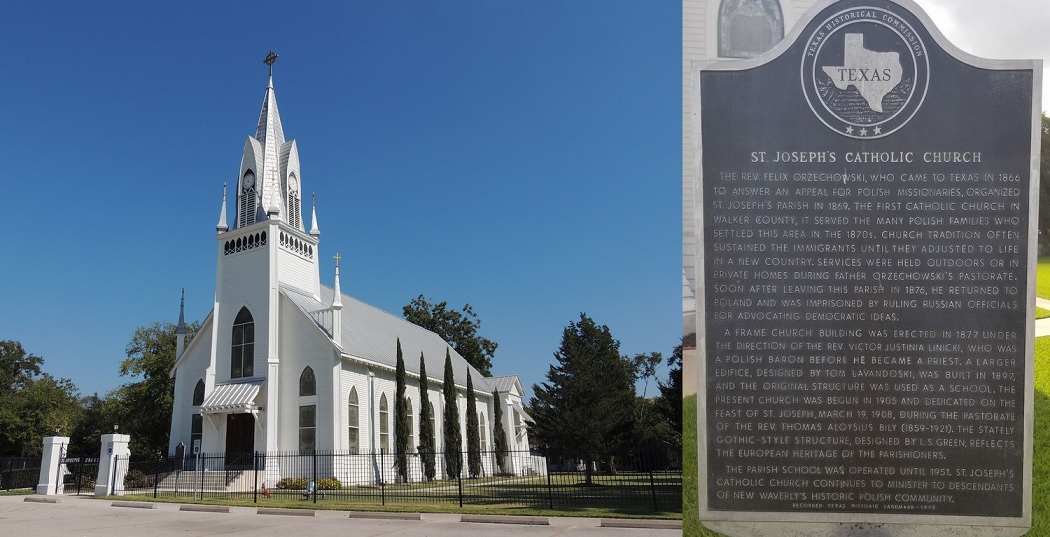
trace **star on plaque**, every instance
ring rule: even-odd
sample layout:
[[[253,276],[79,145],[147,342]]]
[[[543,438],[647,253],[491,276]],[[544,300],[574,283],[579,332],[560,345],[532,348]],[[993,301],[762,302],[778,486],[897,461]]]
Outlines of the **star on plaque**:
[[[852,135],[853,133],[853,127],[851,126],[847,126],[847,127],[845,130],[846,133]]]
[[[878,126],[877,125],[874,129],[874,135],[876,135],[876,136],[881,134],[881,128]]]
[[[859,132],[860,136],[867,136],[867,129],[865,128],[861,128]]]

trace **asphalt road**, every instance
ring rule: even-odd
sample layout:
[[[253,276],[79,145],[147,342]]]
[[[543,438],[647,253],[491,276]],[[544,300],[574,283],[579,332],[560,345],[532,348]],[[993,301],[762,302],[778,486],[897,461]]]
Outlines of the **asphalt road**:
[[[681,537],[681,529],[629,528],[601,527],[600,519],[551,517],[548,525],[532,525],[501,523],[462,522],[458,514],[421,514],[421,520],[389,520],[366,518],[351,518],[349,513],[341,511],[316,511],[312,517],[278,514],[258,514],[255,507],[231,507],[227,513],[181,511],[181,504],[150,504],[155,508],[147,509],[115,506],[113,501],[71,496],[60,497],[58,503],[25,502],[26,496],[0,496],[0,535],[37,537],[52,536],[158,537],[169,536],[251,536],[278,535],[288,537],[352,535],[356,537],[379,536],[433,537],[450,536],[572,536],[634,536]],[[499,517],[513,521],[515,517]]]

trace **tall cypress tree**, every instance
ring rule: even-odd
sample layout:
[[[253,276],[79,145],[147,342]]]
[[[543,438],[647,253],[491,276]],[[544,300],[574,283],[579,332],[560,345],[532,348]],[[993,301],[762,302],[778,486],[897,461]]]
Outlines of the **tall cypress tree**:
[[[462,438],[460,430],[456,392],[452,364],[448,348],[446,348],[446,356],[444,370],[444,377],[442,389],[445,403],[443,424],[445,471],[450,480],[460,477],[462,464]]]
[[[500,395],[498,390],[494,390],[492,395],[494,403],[493,432],[492,436],[497,463],[500,473],[504,473],[508,472],[506,459],[508,450],[506,433],[503,427],[502,418],[503,414],[500,403]]]
[[[397,343],[395,380],[396,384],[395,403],[395,457],[394,464],[401,482],[408,482],[408,465],[407,458],[409,421],[408,410],[410,404],[406,395],[405,367],[399,337]]]
[[[468,368],[467,372],[466,405],[466,423],[467,445],[468,470],[470,477],[474,478],[478,477],[481,473],[480,436],[479,418],[476,407],[475,394],[472,382],[472,377]]]
[[[418,450],[422,460],[425,478],[428,481],[434,480],[436,474],[434,426],[428,391],[428,380],[426,372],[424,356],[421,351],[419,368],[420,374],[419,387],[421,406],[419,432],[420,436]]]

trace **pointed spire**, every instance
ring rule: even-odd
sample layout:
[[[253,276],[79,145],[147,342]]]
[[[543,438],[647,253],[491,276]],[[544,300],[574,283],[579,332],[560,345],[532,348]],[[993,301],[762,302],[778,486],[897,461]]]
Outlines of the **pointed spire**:
[[[312,223],[310,232],[309,232],[311,236],[318,237],[320,233],[317,223],[316,210],[316,197],[315,193],[312,193],[312,216],[311,214]],[[337,264],[337,270],[338,268],[338,262]]]
[[[341,299],[341,291],[339,269],[339,264],[341,257],[338,253],[333,257],[336,261],[335,271],[334,292],[333,302],[331,306],[332,316],[332,339],[338,345],[342,345],[342,330],[341,311],[343,307]]]
[[[176,330],[176,359],[180,358],[185,348],[185,342],[187,333],[184,318],[184,301],[185,291],[183,287],[180,302],[180,308],[179,321]]]
[[[215,229],[219,232],[224,232],[228,231],[227,216],[227,185],[224,181],[222,203],[219,220]]]
[[[280,176],[280,157],[281,147],[285,142],[283,129],[276,101],[272,78],[272,64],[279,56],[271,50],[264,61],[270,67],[270,74],[261,109],[255,137],[262,146],[262,163],[263,169],[257,176],[262,199],[262,205],[269,218],[278,219],[284,211]]]
[[[341,257],[337,252],[334,258],[336,261],[335,269],[334,296],[332,305],[332,309],[341,309],[343,305],[341,301],[341,292],[339,264],[341,259]]]
[[[185,291],[183,287],[180,302],[180,308],[179,319],[178,324],[176,330],[176,334],[186,334],[186,328],[184,318],[184,301]]]

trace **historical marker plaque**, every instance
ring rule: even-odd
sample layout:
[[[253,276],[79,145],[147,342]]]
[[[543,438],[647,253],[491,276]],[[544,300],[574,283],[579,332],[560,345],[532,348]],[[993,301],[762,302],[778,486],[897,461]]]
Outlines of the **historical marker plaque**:
[[[961,53],[945,41],[913,4],[874,0],[851,0],[820,4],[780,47],[756,61],[720,63],[700,70],[696,79],[700,129],[699,242],[701,390],[701,517],[707,520],[885,521],[983,526],[1030,524],[1034,256],[1037,191],[1039,62],[980,60]]]

